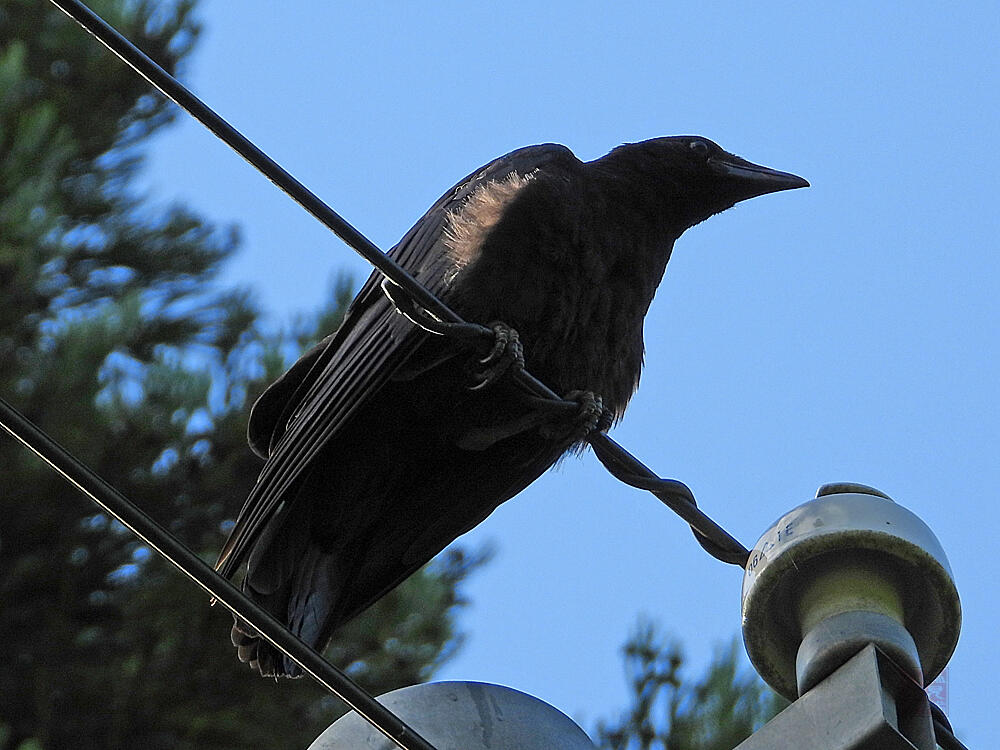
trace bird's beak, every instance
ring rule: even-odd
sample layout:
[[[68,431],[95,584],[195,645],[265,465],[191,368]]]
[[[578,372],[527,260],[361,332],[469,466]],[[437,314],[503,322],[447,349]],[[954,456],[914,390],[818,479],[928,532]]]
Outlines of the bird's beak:
[[[709,159],[709,167],[719,176],[738,185],[744,199],[780,191],[805,187],[809,187],[809,182],[799,176],[755,164],[731,155]]]

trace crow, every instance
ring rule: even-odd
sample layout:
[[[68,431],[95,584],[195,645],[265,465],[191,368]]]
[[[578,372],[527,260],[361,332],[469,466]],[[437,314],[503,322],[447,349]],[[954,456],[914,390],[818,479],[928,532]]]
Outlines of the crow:
[[[584,163],[562,144],[541,144],[513,151],[469,175],[441,197],[388,254],[410,274],[467,321],[490,326],[496,333],[492,353],[474,352],[454,338],[432,334],[398,310],[376,271],[351,303],[339,328],[309,351],[263,393],[252,409],[248,430],[250,446],[266,461],[220,555],[217,569],[227,577],[243,571],[242,590],[313,647],[324,648],[336,628],[361,612],[532,482],[569,450],[583,446],[589,429],[605,429],[621,417],[638,384],[643,356],[643,321],[677,239],[685,230],[747,198],[809,185],[804,179],[745,161],[701,136],[675,136],[622,145],[601,158]],[[231,632],[240,660],[267,676],[297,676],[299,668],[238,618]],[[572,417],[542,409],[502,370],[522,364],[555,391],[581,404]]]

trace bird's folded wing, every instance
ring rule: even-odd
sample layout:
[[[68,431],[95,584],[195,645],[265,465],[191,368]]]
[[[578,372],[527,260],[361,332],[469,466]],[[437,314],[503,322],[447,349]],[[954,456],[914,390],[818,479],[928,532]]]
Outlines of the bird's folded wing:
[[[382,275],[374,271],[351,304],[339,329],[309,352],[261,396],[252,412],[249,430],[251,444],[258,453],[267,452],[267,461],[222,550],[216,568],[229,577],[244,559],[289,490],[328,441],[352,417],[414,353],[428,335],[397,312],[381,290]],[[576,159],[568,149],[553,143],[520,149],[498,159],[458,183],[429,209],[388,254],[433,294],[447,301],[447,273],[452,264],[442,236],[451,211],[460,206],[480,185],[503,179],[513,172],[526,175],[549,164]]]

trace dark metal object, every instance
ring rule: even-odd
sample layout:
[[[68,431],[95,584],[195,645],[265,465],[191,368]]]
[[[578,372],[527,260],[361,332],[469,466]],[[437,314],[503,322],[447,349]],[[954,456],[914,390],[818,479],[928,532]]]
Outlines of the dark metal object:
[[[188,112],[373,265],[433,318],[446,325],[436,327],[438,332],[447,334],[449,324],[456,324],[466,336],[472,324],[465,323],[458,315],[430,293],[369,240],[169,74],[78,0],[51,0],[51,2],[76,21],[160,91]],[[616,478],[632,486],[650,491],[691,525],[696,538],[706,551],[723,562],[745,566],[750,552],[697,507],[690,489],[679,481],[660,478],[603,432],[593,432],[588,439],[602,463]],[[548,399],[563,401],[558,395],[526,371],[520,370],[510,374],[527,391]],[[480,327],[484,335],[492,335],[488,328]]]
[[[0,396],[0,426],[47,463],[52,468],[204,589],[288,655],[318,682],[350,706],[403,750],[434,750],[433,746],[318,653],[290,633],[283,624],[248,598],[172,535],[15,409]]]
[[[968,748],[954,736],[951,724],[941,708],[931,701],[929,704],[933,721],[936,741],[939,747],[945,750],[968,750]]]
[[[936,744],[930,704],[921,686],[872,644],[868,645],[832,674],[802,696],[734,750],[883,750],[935,750]]]

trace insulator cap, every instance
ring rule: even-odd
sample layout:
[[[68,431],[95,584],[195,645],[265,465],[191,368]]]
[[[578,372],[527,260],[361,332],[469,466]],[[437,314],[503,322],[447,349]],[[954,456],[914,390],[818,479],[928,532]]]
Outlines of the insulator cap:
[[[961,622],[960,600],[947,559],[938,539],[916,515],[873,488],[851,483],[838,483],[821,486],[816,498],[794,509],[767,530],[751,551],[744,575],[742,595],[742,630],[748,656],[764,680],[781,694],[792,700],[822,679],[868,642],[875,643],[926,687],[946,665],[957,643]]]

